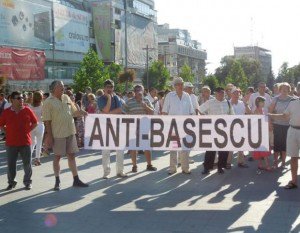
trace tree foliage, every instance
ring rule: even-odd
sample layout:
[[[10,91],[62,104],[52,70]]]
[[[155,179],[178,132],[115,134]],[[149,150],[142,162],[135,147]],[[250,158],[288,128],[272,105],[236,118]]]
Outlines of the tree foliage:
[[[189,82],[194,83],[194,79],[195,75],[194,75],[190,66],[185,63],[181,68],[179,76],[186,82]]]
[[[259,62],[254,59],[250,59],[246,57],[238,58],[238,59],[231,56],[226,56],[221,59],[221,66],[216,69],[215,75],[220,85],[224,86],[230,82],[232,82],[242,88],[245,88],[246,85],[255,86],[260,82],[264,81],[261,75],[261,67]],[[243,79],[241,84],[237,79],[238,77]]]
[[[300,80],[300,64],[296,65],[292,67],[289,67],[287,62],[284,62],[280,68],[276,81],[277,82],[288,82],[288,83],[296,85]]]
[[[225,84],[231,83],[239,87],[243,90],[247,90],[245,89],[247,88],[249,83],[242,66],[240,61],[238,60],[234,60],[232,65],[229,71],[228,75],[225,80]]]
[[[168,70],[164,65],[162,61],[154,61],[149,68],[149,87],[153,87],[159,90],[163,90],[166,89],[167,85],[167,83],[170,79],[170,74]],[[147,86],[147,72],[145,72],[142,78],[143,84],[145,86]]]
[[[208,75],[208,76],[202,79],[202,85],[204,85],[209,86],[212,91],[213,92],[214,92],[216,88],[220,85],[216,76],[212,75]]]
[[[95,91],[99,89],[99,88],[103,88],[103,84],[106,79],[112,79],[115,83],[116,87],[115,87],[117,91],[121,91],[123,89],[123,85],[119,84],[119,75],[122,69],[120,65],[113,63],[109,65],[105,65],[94,50],[90,49],[83,59],[78,70],[75,74],[73,81],[73,87],[76,92],[80,91],[84,91],[87,87],[91,87]]]

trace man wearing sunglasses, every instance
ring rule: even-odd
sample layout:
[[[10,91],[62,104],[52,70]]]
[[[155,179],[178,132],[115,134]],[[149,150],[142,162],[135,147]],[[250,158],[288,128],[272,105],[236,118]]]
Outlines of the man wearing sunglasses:
[[[18,155],[20,154],[23,162],[23,166],[25,174],[23,180],[24,185],[26,190],[30,190],[32,187],[32,182],[31,178],[32,174],[31,155],[31,138],[30,133],[37,125],[37,119],[33,112],[28,107],[24,106],[24,99],[20,92],[13,92],[11,95],[11,107],[3,111],[3,112],[0,118],[0,127],[6,126],[6,148],[8,168],[7,174],[8,178],[8,186],[6,189],[7,191],[12,189],[16,186],[17,182],[15,180]]]

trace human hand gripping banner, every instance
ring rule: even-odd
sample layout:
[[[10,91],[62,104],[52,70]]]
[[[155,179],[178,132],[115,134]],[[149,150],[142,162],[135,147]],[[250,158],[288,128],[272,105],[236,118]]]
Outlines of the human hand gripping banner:
[[[160,150],[173,151],[189,150],[198,151],[269,151],[269,142],[268,119],[262,115],[245,115],[241,116],[235,115],[213,116],[160,116],[130,115],[116,115],[92,114],[87,116],[85,123],[85,149],[98,150],[145,150],[162,151]]]

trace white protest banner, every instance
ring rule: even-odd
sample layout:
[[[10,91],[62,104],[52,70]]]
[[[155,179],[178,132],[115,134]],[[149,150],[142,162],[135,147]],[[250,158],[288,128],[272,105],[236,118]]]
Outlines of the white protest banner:
[[[176,151],[183,150],[206,151],[269,151],[269,139],[267,118],[262,115],[251,115],[239,116],[235,115],[215,116],[172,116],[118,115],[92,114],[86,117],[85,130],[85,149],[98,150],[123,150],[127,149],[132,150],[159,150]]]

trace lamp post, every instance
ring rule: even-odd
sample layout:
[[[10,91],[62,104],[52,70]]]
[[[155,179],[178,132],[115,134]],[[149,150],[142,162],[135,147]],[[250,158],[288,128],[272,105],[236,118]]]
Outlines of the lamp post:
[[[125,46],[125,63],[124,72],[126,72],[128,67],[128,41],[127,32],[128,34],[127,29],[127,0],[123,0],[124,8],[124,19],[125,17],[124,21],[125,27],[124,26]],[[128,91],[128,81],[129,81],[127,77],[125,88],[126,92]]]
[[[149,89],[149,51],[152,51],[156,49],[154,48],[149,48],[149,45],[147,45],[145,49],[144,47],[143,50],[146,50],[146,77],[147,89]]]
[[[55,57],[54,48],[55,50],[54,46],[54,42],[49,44],[51,46],[52,50],[52,81],[54,78],[54,61]]]

